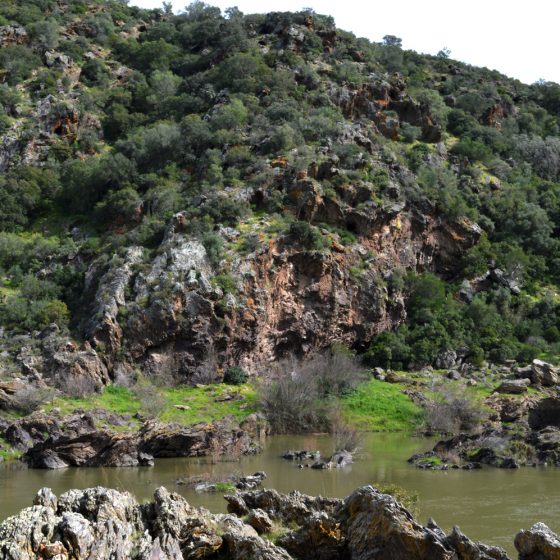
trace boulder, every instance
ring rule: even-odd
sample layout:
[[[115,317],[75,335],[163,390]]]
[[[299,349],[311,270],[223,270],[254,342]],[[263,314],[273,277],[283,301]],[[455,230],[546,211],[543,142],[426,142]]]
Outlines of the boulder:
[[[526,393],[531,382],[529,379],[507,379],[502,381],[500,385],[496,388],[496,392],[501,393],[518,394]]]
[[[528,366],[518,369],[517,375],[522,378],[529,378],[532,384],[547,387],[551,387],[559,384],[558,368],[548,363],[538,359],[536,359]]]
[[[254,452],[260,448],[250,435],[230,418],[211,423],[188,426],[149,421],[142,426],[139,432],[131,431],[119,432],[108,429],[97,429],[95,420],[98,416],[91,414],[73,415],[64,420],[52,419],[48,422],[39,422],[36,417],[33,426],[32,418],[15,421],[6,428],[6,438],[10,443],[17,442],[21,448],[29,447],[23,457],[30,467],[54,469],[70,466],[103,466],[114,467],[137,466],[153,466],[155,457],[201,456],[216,452],[234,455]],[[256,473],[253,478],[247,477],[245,489],[258,484],[261,473]],[[103,420],[118,425],[123,424],[122,419],[104,416]],[[51,437],[45,440],[45,433],[50,433]],[[248,424],[253,429],[255,425]]]
[[[530,530],[522,530],[516,535],[514,543],[519,555],[519,560],[560,560],[560,538],[554,533],[543,523],[537,523],[532,526]]]
[[[457,358],[457,353],[452,350],[441,350],[438,354],[435,361],[435,365],[436,369],[449,369],[453,368],[456,364]]]

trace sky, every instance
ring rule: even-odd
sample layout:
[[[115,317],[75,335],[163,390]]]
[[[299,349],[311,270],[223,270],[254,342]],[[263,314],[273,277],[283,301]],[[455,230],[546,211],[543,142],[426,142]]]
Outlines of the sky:
[[[296,11],[308,6],[318,13],[334,16],[337,27],[374,41],[380,41],[384,35],[395,35],[402,38],[404,48],[434,55],[444,47],[451,50],[450,57],[473,65],[489,67],[529,84],[541,79],[560,83],[560,33],[558,29],[560,2],[552,0],[373,0],[209,0],[205,2],[223,9],[236,6],[246,14],[273,11]],[[149,8],[162,7],[162,0],[130,0],[129,4]],[[190,0],[173,0],[174,13],[181,12]]]

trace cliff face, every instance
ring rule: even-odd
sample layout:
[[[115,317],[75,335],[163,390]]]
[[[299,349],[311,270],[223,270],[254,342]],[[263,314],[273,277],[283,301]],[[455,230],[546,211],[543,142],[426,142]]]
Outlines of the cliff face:
[[[302,357],[329,347],[336,342],[359,349],[366,347],[376,333],[396,327],[406,316],[402,294],[387,287],[387,281],[396,270],[434,270],[451,273],[465,250],[476,242],[481,230],[467,219],[451,223],[447,220],[408,209],[356,211],[352,208],[337,206],[338,220],[355,220],[359,242],[347,247],[325,229],[322,236],[333,243],[330,251],[306,250],[297,247],[285,236],[270,239],[259,249],[244,256],[235,254],[230,262],[223,261],[218,271],[232,279],[226,291],[214,281],[215,275],[203,245],[182,230],[182,214],[176,215],[153,259],[143,261],[141,247],[130,248],[122,261],[100,276],[88,326],[88,339],[94,347],[102,347],[111,366],[122,371],[137,363],[154,373],[163,371],[187,380],[210,366],[240,365],[255,374],[269,362],[291,355]],[[321,223],[325,221],[322,213],[335,206],[334,201],[318,197],[314,214]],[[240,232],[223,230],[224,241],[237,237]]]

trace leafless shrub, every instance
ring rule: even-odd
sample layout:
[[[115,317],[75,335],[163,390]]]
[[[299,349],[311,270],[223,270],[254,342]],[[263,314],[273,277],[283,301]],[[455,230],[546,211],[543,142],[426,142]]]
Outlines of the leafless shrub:
[[[314,381],[303,377],[292,377],[288,374],[284,377],[262,385],[260,389],[260,402],[274,433],[304,432],[324,429],[327,424],[327,419],[318,402],[317,389]]]
[[[208,351],[206,359],[198,368],[192,377],[192,384],[210,384],[218,382],[222,376],[220,373],[218,357],[216,352],[212,345]]]
[[[58,389],[59,389],[65,394],[71,397],[78,398],[83,398],[96,392],[98,388],[94,380],[87,376],[83,375],[68,375],[58,379],[56,384]]]
[[[359,447],[362,440],[362,433],[355,428],[349,425],[344,419],[337,409],[331,416],[329,430],[332,436],[333,436],[335,451],[339,451],[343,450],[351,452],[355,452]]]
[[[463,432],[471,433],[479,430],[486,419],[486,414],[479,403],[468,397],[460,388],[456,389],[440,386],[436,388],[436,394],[434,398],[425,405],[426,411],[425,425],[428,430],[436,433],[457,434]]]
[[[327,398],[344,394],[350,391],[364,378],[364,374],[352,357],[339,352],[326,352],[304,362],[298,362],[294,357],[277,363],[270,373],[268,382],[263,384],[260,389],[261,404],[269,422],[276,433],[301,432],[327,429],[329,425]]]
[[[445,451],[440,453],[439,455],[443,462],[449,464],[459,464],[461,463],[461,459],[459,455],[456,451],[452,450],[448,450],[450,451]]]
[[[132,392],[140,402],[142,413],[149,418],[156,418],[162,413],[165,408],[165,400],[158,390],[158,388],[149,380],[144,377],[138,377],[138,378],[135,384],[132,388]]]
[[[34,411],[54,397],[54,391],[52,388],[42,387],[38,387],[34,385],[28,385],[14,393],[12,402],[15,409],[25,414],[29,414]]]

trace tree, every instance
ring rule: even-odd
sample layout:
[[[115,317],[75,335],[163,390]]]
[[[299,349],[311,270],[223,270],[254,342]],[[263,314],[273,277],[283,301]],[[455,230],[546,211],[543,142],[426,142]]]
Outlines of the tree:
[[[383,44],[386,46],[402,48],[402,39],[396,36],[392,35],[385,35],[383,38]]]

